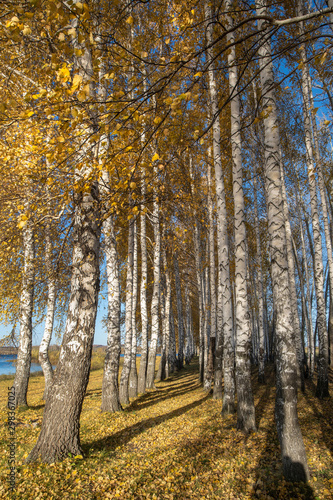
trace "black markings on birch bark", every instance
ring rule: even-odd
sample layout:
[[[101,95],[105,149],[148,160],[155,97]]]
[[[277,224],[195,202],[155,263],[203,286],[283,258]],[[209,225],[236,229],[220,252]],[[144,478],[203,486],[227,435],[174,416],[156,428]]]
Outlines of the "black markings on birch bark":
[[[138,379],[136,363],[137,343],[136,318],[137,295],[138,287],[138,254],[137,231],[137,224],[136,219],[134,219],[133,226],[133,236],[134,240],[133,249],[133,277],[132,300],[132,305],[131,309],[132,317],[132,332],[131,355],[131,366],[129,380],[129,397],[133,398],[138,395]]]
[[[129,223],[128,238],[128,251],[127,266],[126,287],[125,310],[125,340],[123,364],[120,381],[120,385],[119,396],[121,404],[124,405],[129,404],[129,378],[131,367],[132,336],[132,304],[133,282],[133,261],[134,239],[134,219],[132,218]]]
[[[288,268],[286,253],[286,237],[281,186],[280,159],[279,155],[280,143],[274,87],[274,80],[270,41],[266,38],[261,44],[259,48],[260,75],[263,99],[265,139],[265,175],[268,221],[270,245],[274,309],[276,313],[275,335],[276,373],[276,399],[275,414],[278,434],[282,456],[283,472],[287,480],[296,481],[307,481],[309,477],[309,472],[305,450],[297,414],[297,389],[295,368],[296,364],[296,356],[293,339],[292,324],[292,312],[290,306]],[[267,14],[266,0],[256,0],[256,8],[258,17]],[[263,29],[263,20],[259,19],[258,24],[259,30]]]
[[[51,385],[53,374],[53,370],[48,355],[48,351],[52,335],[54,319],[56,296],[56,281],[52,263],[52,247],[50,222],[48,218],[45,227],[45,264],[47,280],[47,306],[44,331],[42,340],[39,349],[39,361],[43,371],[45,383],[45,387],[43,397],[44,401],[46,399]],[[48,211],[48,215],[51,215],[50,199],[48,185],[46,185],[46,195]],[[48,173],[50,171],[48,159],[46,161],[47,169]]]
[[[237,412],[237,427],[246,432],[256,431],[255,418],[255,411],[251,383],[250,358],[251,327],[247,294],[247,252],[246,243],[245,210],[243,190],[243,177],[241,151],[240,114],[240,107],[237,84],[238,78],[237,72],[234,34],[231,30],[227,36],[227,41],[231,46],[228,51],[229,91],[231,107],[231,136],[233,171],[234,226],[235,254],[235,312],[236,354],[235,352],[236,366]],[[226,0],[225,5],[228,12],[231,8],[231,0]],[[230,29],[232,25],[232,18],[227,15],[227,23]]]
[[[26,224],[22,230],[22,240],[24,261],[23,266],[22,286],[20,297],[20,328],[19,345],[17,357],[16,371],[13,385],[15,388],[15,407],[22,405],[27,405],[27,393],[30,374],[32,341],[32,323],[33,307],[34,285],[34,237],[32,221],[28,219]],[[25,210],[28,211],[29,207],[29,201],[25,202]]]
[[[154,195],[152,221],[153,219],[154,243],[153,268],[154,280],[151,307],[151,336],[148,354],[147,376],[146,381],[146,388],[151,389],[155,388],[154,380],[155,376],[155,367],[156,361],[157,345],[159,334],[159,313],[160,291],[160,285],[161,247],[160,224],[159,203],[157,199],[157,193],[155,190]],[[158,169],[155,164],[154,169],[155,177],[157,177]]]
[[[213,118],[213,152],[215,176],[217,215],[217,233],[218,253],[219,275],[219,287],[218,300],[222,301],[217,306],[218,311],[223,311],[222,328],[224,343],[224,388],[223,405],[222,410],[223,414],[233,413],[234,409],[235,388],[234,379],[234,351],[232,343],[233,333],[233,322],[229,262],[229,246],[227,230],[227,216],[224,183],[221,158],[220,143],[221,138],[216,83],[213,65],[214,56],[212,48],[208,48],[207,53],[210,64],[208,70],[209,90],[211,114]],[[208,45],[212,45],[213,37],[212,12],[208,2],[205,3],[206,36]]]

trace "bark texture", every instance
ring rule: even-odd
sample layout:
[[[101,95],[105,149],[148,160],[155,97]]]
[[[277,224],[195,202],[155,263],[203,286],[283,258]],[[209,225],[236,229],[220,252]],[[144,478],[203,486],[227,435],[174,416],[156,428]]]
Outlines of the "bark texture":
[[[244,197],[243,192],[243,176],[241,152],[240,107],[237,82],[238,78],[237,72],[234,34],[231,30],[226,37],[231,47],[228,55],[229,77],[229,91],[231,107],[231,136],[233,171],[234,226],[235,266],[235,315],[236,349],[235,355],[236,361],[237,414],[237,428],[248,433],[256,430],[254,401],[252,393],[250,360],[251,328],[247,292],[247,258]],[[225,5],[227,10],[231,10],[231,1],[227,0]],[[232,20],[228,15],[228,28],[232,29]]]
[[[128,243],[127,273],[126,282],[125,323],[125,337],[124,360],[121,374],[119,396],[121,404],[124,405],[129,404],[129,379],[131,367],[132,336],[132,302],[133,280],[133,259],[134,237],[134,220],[132,219],[129,224]]]
[[[235,387],[234,376],[233,322],[229,261],[229,249],[225,192],[221,158],[220,141],[221,137],[217,94],[216,81],[213,65],[214,55],[212,48],[207,49],[209,64],[208,72],[210,104],[213,121],[213,152],[215,175],[216,198],[217,212],[217,238],[218,248],[219,282],[220,292],[217,297],[221,302],[218,306],[218,311],[223,311],[222,320],[222,329],[224,341],[223,349],[224,357],[224,390],[222,410],[223,414],[229,414],[234,412]],[[205,7],[206,35],[208,46],[213,43],[213,17],[211,9],[207,1]]]
[[[27,458],[27,462],[37,461],[39,457],[43,462],[51,463],[62,460],[70,453],[74,456],[82,454],[79,432],[80,426],[79,420],[89,376],[91,356],[97,308],[99,284],[100,215],[99,210],[98,188],[95,182],[89,191],[75,192],[75,213],[71,287],[67,320],[58,364],[53,379],[52,388],[46,401],[41,431],[37,443]]]
[[[148,360],[146,384],[147,389],[151,389],[155,388],[154,380],[155,376],[155,367],[156,361],[157,345],[159,334],[159,313],[160,291],[161,244],[160,229],[159,204],[155,193],[153,205],[153,219],[154,241],[153,271],[154,277],[153,292],[151,306],[151,337],[148,354]],[[154,167],[156,176],[157,176],[157,167]]]
[[[274,309],[276,314],[275,332],[276,376],[276,398],[275,415],[282,456],[283,472],[287,480],[294,481],[306,481],[310,478],[305,450],[297,414],[296,354],[294,348],[292,326],[292,312],[290,306],[288,268],[286,254],[286,237],[281,186],[280,161],[279,153],[280,143],[274,86],[274,78],[270,42],[263,25],[264,21],[259,19],[258,27],[266,38],[259,48],[260,64],[260,75],[263,99],[264,124],[265,136],[265,174],[266,192],[271,259],[271,271],[273,290]],[[266,0],[256,0],[257,16],[267,15]]]
[[[19,346],[17,356],[16,372],[13,384],[15,388],[15,407],[22,405],[27,405],[27,393],[30,374],[32,341],[32,321],[33,307],[34,285],[34,237],[32,223],[29,219],[27,223],[23,228],[22,234],[24,261],[21,295],[20,296],[20,327]]]

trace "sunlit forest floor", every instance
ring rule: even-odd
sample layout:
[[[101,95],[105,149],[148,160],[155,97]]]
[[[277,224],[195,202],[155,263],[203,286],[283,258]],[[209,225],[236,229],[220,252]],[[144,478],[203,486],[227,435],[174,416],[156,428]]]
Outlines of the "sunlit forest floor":
[[[307,381],[305,395],[299,393],[299,416],[311,472],[311,480],[308,486],[302,485],[295,486],[282,480],[280,454],[274,419],[273,366],[267,368],[267,385],[259,385],[256,380],[257,372],[253,370],[253,383],[258,431],[248,437],[236,429],[236,415],[221,419],[221,402],[204,393],[198,382],[198,364],[196,359],[189,365],[166,381],[156,384],[157,389],[137,398],[122,413],[108,414],[100,412],[101,397],[102,369],[92,371],[81,417],[81,439],[85,458],[68,458],[64,462],[50,465],[40,464],[24,465],[24,459],[32,448],[40,432],[44,403],[41,398],[44,384],[41,375],[30,378],[28,398],[29,408],[17,411],[16,447],[17,467],[16,499],[23,499],[169,499],[320,499],[333,498],[333,400],[320,401],[314,398],[314,382]],[[10,498],[6,484],[9,435],[5,428],[7,415],[5,403],[10,380],[1,380],[0,385],[1,409],[1,471],[0,498]],[[333,389],[331,372],[331,394]]]

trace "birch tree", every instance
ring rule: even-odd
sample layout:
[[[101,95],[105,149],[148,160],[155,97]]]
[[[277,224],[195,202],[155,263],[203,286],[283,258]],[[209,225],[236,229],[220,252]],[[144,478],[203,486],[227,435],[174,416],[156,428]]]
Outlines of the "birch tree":
[[[15,389],[15,407],[25,405],[27,405],[27,394],[31,362],[32,334],[32,321],[33,307],[34,285],[34,236],[32,220],[28,219],[23,222],[22,237],[24,261],[22,284],[20,299],[20,324],[19,345],[17,357],[16,371],[13,386]],[[29,203],[27,200],[24,207],[28,212]]]
[[[255,418],[255,411],[251,385],[251,377],[249,351],[251,338],[250,316],[247,295],[247,266],[246,243],[245,212],[243,189],[243,177],[241,151],[240,114],[240,108],[237,83],[238,79],[236,62],[235,41],[234,31],[230,31],[232,27],[232,18],[228,14],[227,19],[229,31],[227,37],[230,47],[228,57],[229,81],[229,87],[231,107],[231,136],[233,171],[234,226],[235,250],[235,318],[236,340],[236,351],[235,355],[236,365],[237,411],[237,427],[246,432],[256,431]],[[230,13],[231,7],[231,0],[226,0],[226,8]]]
[[[213,66],[214,56],[212,48],[213,36],[213,15],[210,7],[206,1],[205,6],[206,37],[208,46],[207,51],[207,55],[209,63],[208,75],[211,112],[213,119],[213,152],[215,175],[217,222],[217,232],[219,275],[219,284],[221,293],[217,295],[221,300],[221,304],[218,304],[218,309],[223,310],[223,323],[222,327],[224,342],[223,346],[224,358],[224,379],[223,414],[230,414],[234,412],[235,385],[234,384],[234,352],[232,343],[233,335],[233,324],[229,261],[229,246],[227,230],[227,217],[224,182],[221,159],[220,140],[221,137],[220,128],[218,102],[217,97],[216,80]]]
[[[282,456],[283,472],[287,479],[293,481],[307,481],[309,477],[309,472],[305,450],[297,415],[296,355],[293,341],[292,322],[292,312],[290,306],[288,268],[286,253],[286,236],[281,187],[280,158],[280,142],[275,93],[274,88],[274,78],[269,35],[269,29],[264,27],[264,22],[262,18],[258,20],[258,27],[262,34],[258,50],[260,61],[260,76],[263,99],[265,142],[265,172],[266,197],[271,259],[271,271],[273,291],[274,308],[276,312],[275,337],[276,369],[276,398],[275,415]],[[256,0],[256,10],[259,17],[267,15],[266,0]]]

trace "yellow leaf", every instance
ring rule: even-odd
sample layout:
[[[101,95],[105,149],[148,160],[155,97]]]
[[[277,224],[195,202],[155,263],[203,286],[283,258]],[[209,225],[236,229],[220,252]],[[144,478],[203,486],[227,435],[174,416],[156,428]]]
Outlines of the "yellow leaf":
[[[130,184],[130,188],[133,189],[137,188],[136,187],[136,183],[135,182],[131,182]]]
[[[31,30],[29,26],[24,26],[24,29],[22,30],[22,34],[26,36],[30,34],[31,34]]]
[[[66,65],[64,65],[58,72],[57,77],[58,75],[58,80],[60,80],[64,82],[67,82],[70,78],[70,72]]]
[[[70,90],[74,91],[76,90],[82,81],[83,77],[81,75],[75,74],[77,75],[74,75],[72,83],[72,89]]]
[[[162,118],[161,117],[157,117],[154,119],[154,123],[156,124],[160,124],[162,120]]]
[[[156,152],[152,158],[152,160],[153,162],[159,159],[159,156]]]
[[[59,41],[64,41],[65,39],[65,34],[64,33],[60,33],[58,36]]]
[[[201,77],[202,76],[202,72],[198,72],[193,76],[196,77]]]
[[[134,21],[133,17],[131,16],[129,16],[126,21],[126,23],[132,25]]]

